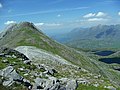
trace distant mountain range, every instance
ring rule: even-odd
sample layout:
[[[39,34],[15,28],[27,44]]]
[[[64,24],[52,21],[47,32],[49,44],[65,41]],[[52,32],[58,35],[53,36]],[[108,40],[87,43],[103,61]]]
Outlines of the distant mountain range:
[[[75,48],[91,49],[120,49],[120,41],[119,43],[120,37],[120,24],[116,24],[118,25],[100,25],[88,28],[76,28],[74,29],[70,32],[66,34],[62,35],[53,36],[52,38],[53,38],[58,41]]]

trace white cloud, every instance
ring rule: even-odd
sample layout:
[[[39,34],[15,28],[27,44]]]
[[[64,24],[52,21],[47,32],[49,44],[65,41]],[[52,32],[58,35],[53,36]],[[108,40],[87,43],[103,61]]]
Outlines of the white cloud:
[[[3,6],[0,2],[0,8],[4,7]]]
[[[120,16],[120,12],[118,12],[119,17]]]
[[[94,13],[90,13],[85,15],[82,17],[87,18],[93,17],[97,14]]]
[[[34,23],[36,27],[37,27],[44,30],[55,29],[57,29],[63,27],[63,24],[59,23],[55,23],[53,22],[51,23]]]
[[[57,17],[61,17],[60,13],[59,15],[58,13]]]
[[[90,13],[83,16],[85,18],[98,17],[105,17],[107,14],[103,12],[100,12],[96,13]]]
[[[100,21],[107,21],[107,19],[101,18],[91,18],[87,20],[91,22]]]
[[[45,24],[43,23],[35,23],[36,26],[43,26]]]
[[[44,26],[53,27],[60,26],[62,24],[56,23],[35,23],[36,26]]]
[[[3,24],[8,25],[13,23],[16,23],[16,21],[8,21]]]
[[[107,15],[103,12],[98,12],[96,15],[96,17],[103,17]]]
[[[56,23],[46,23],[45,26],[60,26],[62,24]]]

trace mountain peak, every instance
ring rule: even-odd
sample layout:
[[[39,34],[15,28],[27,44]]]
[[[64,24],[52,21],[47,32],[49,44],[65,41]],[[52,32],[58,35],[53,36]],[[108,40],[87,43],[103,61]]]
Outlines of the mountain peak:
[[[33,23],[29,22],[22,22],[18,23],[18,26],[24,27],[28,26],[29,27],[35,27],[35,25]]]
[[[38,30],[34,24],[30,22],[19,22],[21,23],[16,23],[8,25],[4,31],[2,32],[10,32],[16,30],[24,30],[22,29],[27,28],[29,30]]]
[[[29,22],[21,22],[19,23],[9,24],[5,29],[4,31],[0,33],[0,39],[1,39],[7,36],[12,35],[8,38],[10,38],[16,35],[19,36],[19,34],[22,34],[20,35],[24,37],[26,36],[23,36],[23,33],[26,35],[30,34],[30,35],[38,33],[41,33],[42,34],[41,30],[40,30],[37,28],[36,27],[33,23]]]

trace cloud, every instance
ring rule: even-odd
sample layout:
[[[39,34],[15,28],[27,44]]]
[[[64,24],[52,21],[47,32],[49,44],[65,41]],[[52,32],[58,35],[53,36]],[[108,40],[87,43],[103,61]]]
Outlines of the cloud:
[[[83,16],[85,18],[98,17],[105,17],[107,14],[103,12],[100,12],[96,13],[90,13]]]
[[[44,25],[49,26],[53,26],[51,27],[56,26],[60,26],[62,24],[56,23],[48,23]]]
[[[15,21],[8,21],[3,24],[7,25],[12,24],[17,22]]]
[[[60,13],[59,15],[58,13],[57,17],[61,17]]]
[[[96,17],[103,17],[107,15],[103,12],[98,12],[96,15]]]
[[[62,25],[59,23],[35,23],[36,26],[40,26],[47,27],[54,27]]]
[[[36,26],[43,26],[45,24],[43,23],[35,23]]]
[[[4,7],[3,6],[0,2],[0,8]]]
[[[94,13],[90,13],[85,15],[82,17],[87,18],[93,17],[97,14]]]
[[[120,12],[118,12],[119,17],[120,16]]]
[[[34,23],[36,27],[47,30],[50,29],[55,29],[63,27],[62,26],[62,24],[60,23],[53,23],[55,22],[49,23],[45,23],[41,22],[43,23]]]
[[[101,18],[91,18],[87,20],[91,22],[100,21],[107,21],[107,19]]]
[[[35,15],[42,14],[44,14],[47,13],[45,14],[49,13],[60,12],[67,11],[80,10],[90,8],[88,7],[78,7],[76,8],[72,8],[60,9],[56,10],[58,9],[54,10],[51,10],[41,11],[28,13],[22,14],[11,15],[5,16],[0,16],[1,17],[9,17],[22,16]]]

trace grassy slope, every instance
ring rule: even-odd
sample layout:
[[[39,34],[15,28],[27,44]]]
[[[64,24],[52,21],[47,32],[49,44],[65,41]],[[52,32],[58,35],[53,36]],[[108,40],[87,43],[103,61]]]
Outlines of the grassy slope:
[[[99,71],[99,70],[96,65],[89,60],[89,58],[84,55],[83,56],[81,52],[81,54],[77,52],[73,49],[71,49],[67,47],[56,42],[49,38],[41,32],[30,27],[23,27],[25,28],[20,28],[20,30],[14,30],[13,32],[9,32],[9,34],[4,37],[4,38],[0,40],[0,46],[5,46],[14,48],[18,46],[34,46],[38,48],[40,48],[46,50],[55,54],[57,54],[69,61],[73,63],[74,64],[79,65],[79,66],[84,68],[92,72],[98,73]]]

